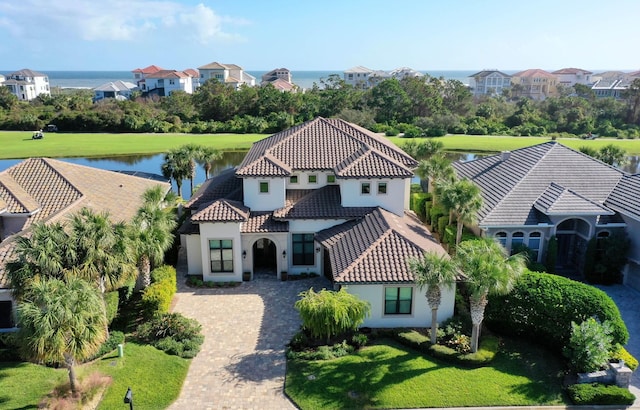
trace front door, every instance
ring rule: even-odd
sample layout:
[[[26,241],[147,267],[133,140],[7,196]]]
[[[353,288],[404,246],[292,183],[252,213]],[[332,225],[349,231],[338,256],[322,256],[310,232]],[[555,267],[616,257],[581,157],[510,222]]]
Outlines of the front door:
[[[261,238],[256,241],[253,246],[253,264],[255,273],[267,273],[276,275],[277,273],[276,246],[274,242],[266,238]]]

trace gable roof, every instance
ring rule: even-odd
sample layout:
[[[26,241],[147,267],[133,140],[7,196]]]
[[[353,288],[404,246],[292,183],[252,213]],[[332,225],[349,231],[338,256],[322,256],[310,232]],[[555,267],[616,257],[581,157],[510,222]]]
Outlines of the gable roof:
[[[321,188],[312,190],[287,190],[287,206],[274,211],[273,214],[276,219],[348,219],[361,217],[375,208],[371,207],[342,207],[341,202],[340,188],[336,185],[327,185]]]
[[[640,221],[640,174],[636,174],[632,175],[626,174],[621,179],[605,202],[606,205],[612,209]]]
[[[533,205],[544,193],[549,200],[552,191],[546,192],[552,183],[569,190],[573,193],[594,203],[602,206],[625,173],[586,155],[555,142],[548,142],[542,144],[515,150],[504,161],[500,154],[463,163],[457,162],[453,164],[459,177],[469,178],[482,189],[483,205],[478,214],[480,226],[530,225],[545,222],[546,218]],[[539,204],[539,208],[543,208],[544,197]],[[583,201],[581,206],[589,208]]]
[[[191,217],[191,221],[196,223],[203,222],[243,222],[248,219],[250,210],[240,202],[226,199],[218,199],[199,210],[193,215]]]
[[[168,191],[171,187],[168,182],[134,176],[123,173],[108,171],[48,158],[30,158],[0,172],[0,203],[4,202],[6,212],[21,214],[27,219],[21,231],[4,239],[0,244],[0,288],[5,287],[4,264],[13,257],[14,236],[27,234],[32,224],[37,221],[46,222],[60,221],[84,207],[88,207],[97,212],[109,212],[113,222],[128,221],[133,217],[142,203],[142,194],[149,188],[160,185]]]
[[[135,69],[131,72],[135,73],[150,74],[155,73],[164,69],[158,66],[154,65],[151,65],[142,69],[140,68]]]
[[[483,70],[481,71],[473,74],[469,76],[469,77],[473,78],[478,77],[484,78],[489,76],[490,75],[494,74],[498,74],[501,76],[506,78],[510,78],[512,76],[497,70]]]
[[[407,154],[384,138],[363,128],[340,119],[327,119],[318,117],[307,122],[275,134],[254,144],[236,171],[237,176],[269,177],[290,175],[293,170],[332,170],[339,176],[340,171],[352,168],[351,172],[343,177],[366,178],[380,177],[395,178],[406,178],[412,175],[417,162]],[[378,167],[374,169],[363,164],[363,156],[374,159]]]
[[[421,222],[414,217],[409,215],[399,216],[380,208],[376,208],[361,219],[352,221],[316,233],[316,240],[328,251],[334,281],[341,284],[356,283],[386,283],[411,282],[415,279],[408,266],[407,259],[421,257],[425,252],[432,251],[443,255],[447,253]]]
[[[354,67],[353,67],[344,71],[344,73],[370,73],[375,71],[363,66],[356,66]]]
[[[196,192],[192,196],[190,200],[185,204],[185,208],[195,210],[200,209],[204,204],[208,204],[218,199],[224,198],[238,201],[242,201],[242,180],[235,175],[235,168],[230,168],[220,172],[219,174],[206,180]]]
[[[544,70],[540,69],[530,69],[522,71],[521,71],[512,75],[512,77],[525,78],[536,78],[541,77],[552,78],[556,78],[556,76]]]
[[[546,215],[565,215],[569,214],[576,215],[614,215],[613,211],[585,197],[557,184],[552,182],[538,198],[534,203],[534,207]]]
[[[590,71],[577,68],[564,68],[552,72],[552,74],[594,74]]]
[[[30,69],[21,69],[21,70],[13,72],[7,75],[9,77],[47,77],[47,75]]]
[[[95,91],[108,91],[106,92],[112,91],[116,92],[123,91],[129,91],[138,87],[134,84],[129,82],[119,80],[115,81],[106,83],[92,89]]]

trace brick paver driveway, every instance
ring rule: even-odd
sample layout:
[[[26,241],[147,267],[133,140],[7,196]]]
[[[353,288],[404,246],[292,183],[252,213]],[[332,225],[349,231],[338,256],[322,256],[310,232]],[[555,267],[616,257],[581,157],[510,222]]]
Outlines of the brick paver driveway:
[[[250,282],[244,282],[236,288],[216,289],[192,289],[184,286],[184,279],[179,270],[177,301],[173,310],[196,319],[203,325],[205,340],[201,351],[191,364],[179,398],[169,409],[291,409],[296,408],[283,394],[285,367],[284,347],[300,326],[299,317],[293,306],[299,292],[313,286],[317,290],[328,286],[329,282],[322,278],[283,282],[277,280],[272,276],[260,276]]]

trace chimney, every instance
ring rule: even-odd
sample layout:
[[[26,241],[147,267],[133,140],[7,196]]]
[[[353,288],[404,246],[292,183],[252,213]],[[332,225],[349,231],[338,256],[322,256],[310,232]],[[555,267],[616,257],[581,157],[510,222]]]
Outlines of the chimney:
[[[503,162],[507,161],[510,157],[511,153],[510,151],[502,151],[500,155],[501,161]]]

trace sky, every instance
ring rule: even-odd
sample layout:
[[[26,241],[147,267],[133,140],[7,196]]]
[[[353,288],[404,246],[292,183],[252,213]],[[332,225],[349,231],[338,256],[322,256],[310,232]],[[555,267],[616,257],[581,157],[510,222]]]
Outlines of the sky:
[[[26,68],[38,71],[71,70],[75,71],[110,70],[128,71],[154,64],[169,69],[195,68],[213,62],[236,64],[249,71],[284,67],[293,70],[344,70],[359,65],[374,69],[388,70],[407,66],[419,70],[480,70],[485,69],[516,70],[532,68],[551,70],[566,68],[639,70],[638,42],[640,38],[640,0],[611,0],[593,3],[580,0],[322,0],[26,0],[16,1],[0,0],[0,69],[10,71]]]

